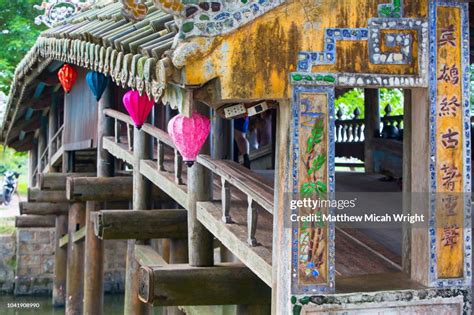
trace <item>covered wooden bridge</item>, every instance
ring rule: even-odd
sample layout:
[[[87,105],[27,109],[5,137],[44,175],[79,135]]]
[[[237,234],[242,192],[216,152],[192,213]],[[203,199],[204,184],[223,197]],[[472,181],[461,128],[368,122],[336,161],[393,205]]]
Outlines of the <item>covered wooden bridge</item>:
[[[400,235],[398,252],[354,229],[339,229],[332,223],[308,227],[289,222],[288,198],[292,193],[323,191],[401,191],[395,183],[378,181],[370,165],[364,175],[335,173],[335,128],[334,97],[336,88],[364,87],[368,109],[378,108],[378,87],[396,87],[406,89],[403,150],[402,157],[403,192],[433,192],[448,187],[452,193],[470,192],[470,142],[457,138],[455,155],[443,153],[435,138],[446,125],[468,140],[470,131],[464,129],[468,102],[454,107],[458,115],[438,115],[435,90],[449,89],[436,80],[436,58],[447,58],[445,53],[427,49],[437,41],[436,30],[452,22],[456,59],[445,61],[458,66],[458,83],[465,81],[467,8],[465,3],[420,0],[416,1],[281,1],[203,2],[198,5],[176,0],[133,2],[102,1],[43,33],[16,70],[2,125],[1,139],[7,146],[30,153],[30,185],[27,202],[21,203],[17,227],[56,227],[55,273],[53,303],[57,306],[65,305],[66,314],[102,314],[103,298],[103,239],[128,239],[124,314],[149,314],[154,306],[171,314],[222,314],[219,305],[235,305],[235,314],[315,314],[338,310],[357,315],[365,310],[412,312],[433,309],[458,314],[469,311],[470,303],[466,293],[471,283],[470,210],[460,201],[456,216],[447,218],[431,203],[422,205],[422,211],[438,219],[439,226],[413,229],[406,225]],[[255,154],[255,158],[268,157],[256,168],[248,169],[233,160],[233,120],[265,111],[272,114],[271,150]],[[178,115],[192,117],[195,111],[210,119],[210,135],[191,167],[185,166],[179,146],[167,131],[169,121]],[[128,90],[136,90],[156,102],[140,129],[121,101]],[[87,71],[104,74],[110,80],[98,101],[86,82]],[[68,94],[62,91],[57,72],[67,63],[78,75]],[[445,186],[441,168],[454,156],[458,172],[453,178],[456,182]],[[443,222],[457,227],[455,239],[446,248]],[[373,138],[374,119],[368,111],[365,139]],[[466,90],[451,88],[452,95],[465,99]],[[368,37],[384,38],[382,48]],[[317,155],[321,166],[314,167]]]

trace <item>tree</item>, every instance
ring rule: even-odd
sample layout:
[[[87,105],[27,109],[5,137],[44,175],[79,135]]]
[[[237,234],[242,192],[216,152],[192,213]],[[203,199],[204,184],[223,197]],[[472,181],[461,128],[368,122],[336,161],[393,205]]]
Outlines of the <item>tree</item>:
[[[358,108],[360,112],[359,118],[364,118],[364,93],[362,88],[354,88],[340,96],[335,101],[336,110],[341,110],[344,119],[349,119],[353,118],[353,113],[356,108]],[[381,116],[385,115],[385,107],[390,103],[392,110],[391,115],[403,115],[403,110],[404,96],[401,89],[394,89],[380,88],[380,93],[379,100],[380,108],[379,108]]]
[[[36,4],[41,4],[42,0],[18,0],[14,1],[4,0],[0,0],[0,41],[2,44],[0,47],[0,90],[7,94],[9,89],[15,68],[18,63],[34,44],[41,31],[45,29],[45,25],[36,25],[34,22],[35,17],[43,12],[36,10],[33,6]]]

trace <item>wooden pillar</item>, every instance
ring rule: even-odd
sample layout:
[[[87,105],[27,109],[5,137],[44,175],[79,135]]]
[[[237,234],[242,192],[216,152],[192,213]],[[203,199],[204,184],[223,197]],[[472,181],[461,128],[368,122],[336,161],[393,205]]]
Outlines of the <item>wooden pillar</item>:
[[[54,169],[52,165],[51,165],[53,153],[55,150],[54,146],[55,144],[51,141],[54,136],[58,128],[57,123],[57,107],[56,102],[54,99],[50,107],[48,115],[48,159],[50,166],[50,171],[53,172],[58,170]]]
[[[73,234],[85,225],[85,203],[73,203],[70,207],[68,227],[69,242],[67,248],[67,268],[66,301],[66,314],[71,315],[81,315],[83,314],[84,264],[84,259],[85,253],[84,246],[84,242],[73,242]]]
[[[211,157],[214,159],[226,159],[233,160],[233,125],[232,120],[228,120],[220,117],[217,113],[216,110],[212,110],[211,129]]]
[[[91,220],[93,213],[101,208],[104,209],[106,205],[95,201],[87,201],[86,226],[86,231],[85,244],[87,253],[85,261],[84,298],[84,314],[89,315],[99,315],[103,313],[104,283],[104,243],[95,234],[93,222]],[[113,125],[112,120],[106,117],[103,112],[106,109],[111,107],[113,103],[113,92],[112,84],[109,84],[98,103],[98,133],[97,137],[98,141],[97,152],[97,177],[109,177],[113,176],[114,166],[112,157],[103,147],[103,137],[113,135]]]
[[[412,139],[412,95],[411,90],[404,90],[404,116],[403,120],[404,124],[403,131],[403,173],[402,177],[403,179],[403,206],[404,214],[408,215],[411,214],[411,187],[412,157],[411,153]],[[402,229],[402,270],[408,275],[410,274],[411,258],[411,231],[409,223],[404,223]]]
[[[86,221],[85,226],[86,230],[85,241],[85,245],[86,251],[84,267],[84,314],[89,315],[99,315],[103,313],[103,277],[104,249],[103,241],[96,236],[94,230],[94,226],[91,220],[91,214],[99,210],[99,203],[95,201],[86,201]]]
[[[374,173],[373,144],[372,139],[378,135],[380,131],[379,93],[379,89],[364,89],[364,103],[365,115],[364,121],[365,125],[364,134],[365,139],[364,144],[364,157],[365,173]]]
[[[188,235],[189,257],[189,265],[204,267],[213,265],[213,236],[197,219],[196,202],[201,201],[212,200],[212,175],[209,170],[195,162],[194,165],[188,169],[188,200],[189,204],[188,211]],[[195,103],[195,108],[202,114],[209,116],[209,108],[202,104]],[[210,153],[209,141],[208,140],[201,150],[201,153]]]
[[[37,179],[33,176],[35,170],[37,166],[37,161],[38,153],[37,155],[38,149],[38,145],[34,144],[32,148],[29,152],[29,187],[35,187],[37,183]]]
[[[429,214],[429,198],[428,194],[429,190],[429,97],[427,89],[412,89],[412,103],[417,105],[411,107],[412,130],[411,141],[411,192],[414,194],[420,194],[420,198],[413,198],[412,203],[412,207],[416,207],[418,214],[424,214],[427,218]],[[422,283],[428,284],[428,271],[429,243],[427,230],[424,226],[420,228],[413,228],[411,237],[412,241],[411,246],[411,278]]]
[[[134,158],[133,173],[133,210],[140,210],[151,209],[151,184],[140,172],[139,168],[140,160],[150,158],[152,153],[151,143],[144,132],[134,128],[133,145]],[[142,243],[135,240],[129,240],[127,246],[126,276],[125,291],[125,314],[130,314],[139,315],[151,313],[151,307],[141,302],[138,297],[139,285],[138,277],[139,275],[139,266],[134,256],[135,244]]]
[[[56,215],[55,236],[55,256],[54,275],[53,290],[52,299],[53,307],[61,307],[65,305],[66,297],[66,286],[67,264],[67,249],[59,247],[59,241],[64,235],[68,233],[68,219],[67,215]]]
[[[289,190],[287,182],[279,179],[289,177],[291,137],[291,121],[292,121],[290,100],[280,101],[277,110],[276,145],[275,192],[274,193],[275,204],[273,216],[273,227],[274,235],[273,239],[272,276],[272,314],[291,314],[287,300],[290,294],[290,282],[288,277],[290,272],[289,267],[291,259],[291,230],[284,226],[286,213],[284,196]]]
[[[42,173],[43,169],[46,166],[42,164],[42,160],[41,158],[47,145],[46,132],[46,128],[45,117],[41,116],[41,125],[39,130],[38,141],[38,157],[37,159],[38,173]]]

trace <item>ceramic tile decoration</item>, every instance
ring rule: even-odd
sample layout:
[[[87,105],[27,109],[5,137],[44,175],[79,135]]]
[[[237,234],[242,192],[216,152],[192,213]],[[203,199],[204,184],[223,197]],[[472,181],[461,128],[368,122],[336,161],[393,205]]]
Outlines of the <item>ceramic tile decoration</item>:
[[[433,286],[441,287],[459,285],[471,285],[471,251],[471,172],[469,91],[468,10],[467,4],[439,1],[430,2],[430,97],[431,101],[430,114],[430,180],[431,184],[429,245],[430,251],[430,280]],[[456,263],[451,263],[453,255],[462,259],[455,259]]]
[[[426,68],[428,51],[427,47],[428,37],[428,24],[424,19],[404,18],[395,19],[391,18],[370,18],[367,29],[361,28],[356,29],[344,28],[340,29],[328,28],[325,32],[325,51],[321,52],[302,51],[298,55],[297,72],[291,74],[291,79],[294,83],[310,85],[328,85],[332,84],[343,86],[371,86],[394,87],[424,87],[428,84],[426,80],[427,72]],[[326,73],[312,73],[313,66],[333,64],[337,62],[336,47],[339,40],[361,41],[368,40],[369,50],[369,59],[372,64],[383,65],[412,64],[414,52],[413,48],[415,39],[418,47],[417,55],[419,75],[415,76],[360,74]],[[382,46],[387,47],[389,51],[384,52]],[[328,79],[332,77],[337,80]]]
[[[34,9],[45,11],[42,15],[37,16],[35,19],[35,24],[44,24],[49,27],[52,27],[54,24],[62,22],[80,12],[90,7],[96,1],[90,0],[49,0],[47,1],[42,1],[41,5],[34,5]]]
[[[179,19],[180,27],[180,38],[183,39],[198,36],[210,37],[225,34],[232,31],[262,15],[286,1],[280,0],[251,0],[229,1],[214,0],[210,2],[202,0],[154,0],[155,5],[167,12],[175,15]]]
[[[312,87],[296,86],[294,91],[292,111],[294,132],[292,138],[293,163],[292,165],[293,191],[295,199],[308,197],[326,199],[331,198],[335,188],[335,170],[334,159],[335,155],[334,120],[334,89],[330,87]],[[334,292],[335,268],[334,256],[335,252],[334,238],[335,228],[334,223],[320,221],[310,223],[292,222],[292,294],[305,294]],[[333,208],[319,208],[315,210],[305,209],[293,210],[294,215],[317,215],[322,221],[322,215],[333,214]],[[317,244],[317,248],[310,246],[310,244]]]

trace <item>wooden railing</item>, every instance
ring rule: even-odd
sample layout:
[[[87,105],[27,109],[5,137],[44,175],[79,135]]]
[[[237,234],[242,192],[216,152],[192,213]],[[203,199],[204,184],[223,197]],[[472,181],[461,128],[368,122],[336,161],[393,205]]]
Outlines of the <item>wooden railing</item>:
[[[165,171],[164,160],[166,147],[173,151],[174,178],[177,185],[183,185],[182,172],[183,160],[181,155],[175,147],[168,133],[150,124],[147,123],[142,126],[142,131],[146,133],[151,136],[154,140],[154,146],[156,151],[157,163],[157,171]]]
[[[51,139],[47,146],[43,152],[40,157],[42,168],[44,169],[53,162],[51,160],[53,156],[62,146],[63,137],[64,125],[62,125],[57,131]],[[44,170],[38,170],[41,172]]]
[[[338,110],[336,114],[337,118],[335,122],[335,143],[345,143],[364,142],[364,127],[365,129],[364,119],[359,119],[360,113],[359,109],[357,107],[353,113],[353,119],[342,120],[343,115],[341,110]]]
[[[104,114],[108,117],[114,119],[114,137],[115,143],[122,143],[121,134],[121,130],[123,124],[126,128],[127,143],[129,151],[133,151],[133,133],[134,123],[130,117],[130,116],[118,111],[110,109],[105,109]]]
[[[258,243],[255,237],[257,227],[258,213],[255,203],[259,205],[265,210],[273,215],[273,187],[266,185],[262,180],[255,178],[255,173],[232,161],[224,160],[213,160],[209,155],[198,155],[197,162],[212,172],[212,174],[220,178],[221,187],[222,221],[227,224],[232,223],[231,211],[231,186],[235,189],[246,196],[247,202],[247,241],[250,246],[256,246]]]
[[[231,206],[232,197],[242,201],[242,195],[246,199],[247,207],[247,215],[248,243],[252,246],[256,246],[258,243],[255,236],[257,228],[258,214],[257,208],[258,206],[267,211],[268,213],[273,214],[273,185],[267,184],[257,177],[252,171],[247,169],[235,162],[226,160],[213,160],[209,155],[198,155],[196,162],[209,170],[215,177],[220,179],[220,184],[214,180],[214,185],[208,188],[214,190],[220,186],[221,190],[222,216],[223,223],[232,223]],[[185,185],[183,178],[183,158],[174,145],[168,133],[150,124],[146,123],[142,127],[141,132],[144,132],[154,139],[153,144],[156,155],[156,170],[160,172],[174,172],[174,181],[176,185]],[[115,128],[114,135],[115,143],[121,143],[121,125],[126,125],[127,131],[127,141],[129,145],[129,150],[133,152],[133,122],[128,115],[122,113],[111,109],[104,110],[105,115],[115,120]],[[165,162],[165,158],[171,154],[173,158],[173,170],[164,168],[171,168],[170,164]],[[231,189],[237,192],[237,194],[232,194]]]
[[[62,125],[58,130],[54,136],[53,136],[49,145],[51,152],[50,154],[51,156],[55,154],[59,149],[62,146],[63,138],[64,125]]]
[[[364,134],[365,130],[365,123],[364,119],[360,118],[360,110],[357,108],[353,111],[352,118],[342,120],[343,115],[341,109],[336,112],[335,130],[336,156],[339,157],[353,157],[363,161],[365,159],[364,144],[366,139]],[[384,110],[385,114],[380,120],[380,124],[378,133],[375,137],[386,139],[403,140],[403,115],[391,115],[392,109],[390,105],[387,105]]]

